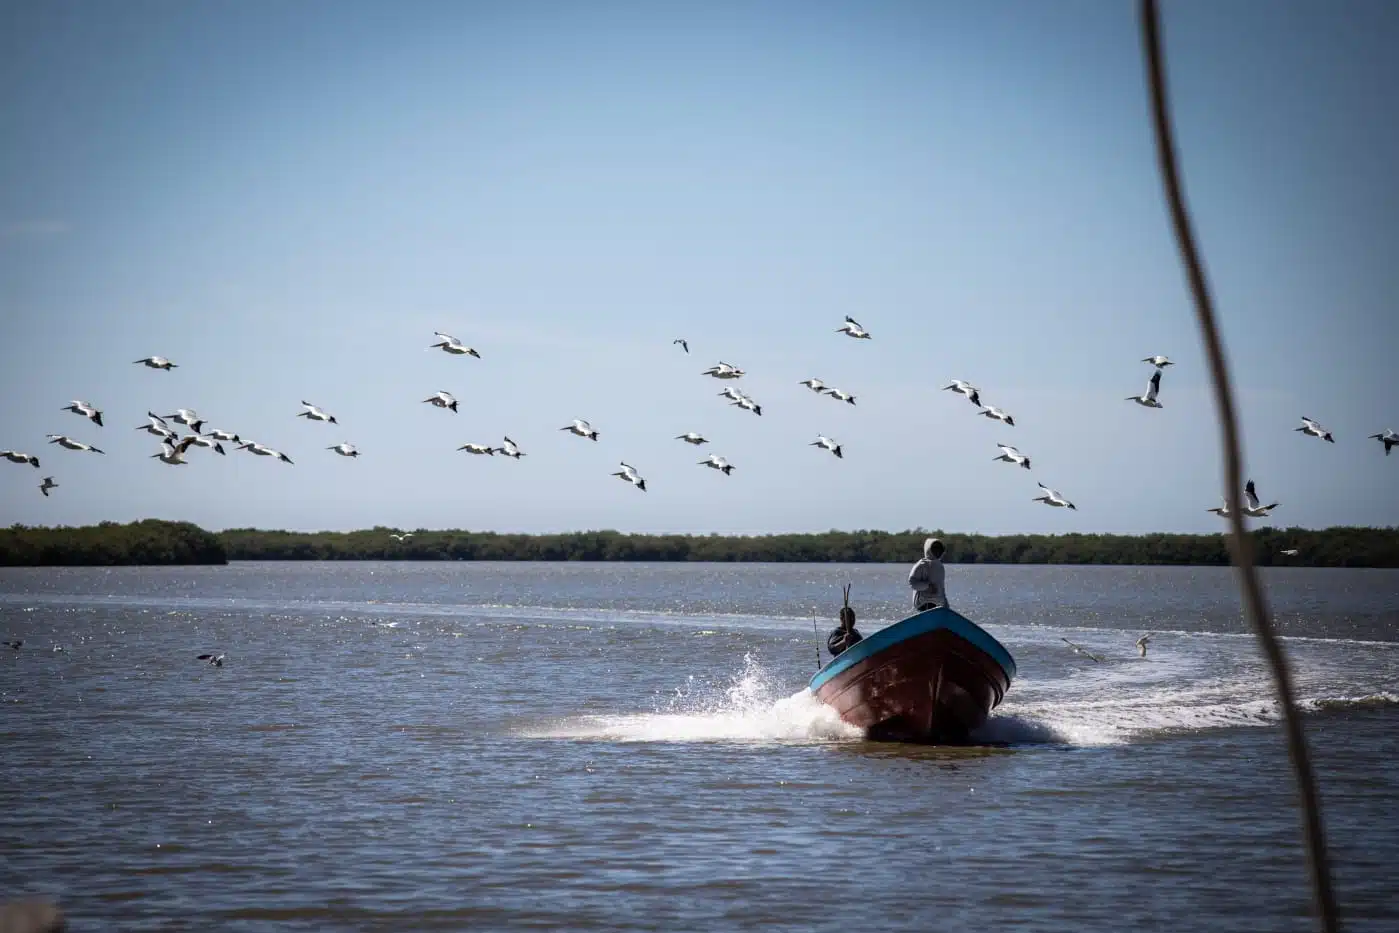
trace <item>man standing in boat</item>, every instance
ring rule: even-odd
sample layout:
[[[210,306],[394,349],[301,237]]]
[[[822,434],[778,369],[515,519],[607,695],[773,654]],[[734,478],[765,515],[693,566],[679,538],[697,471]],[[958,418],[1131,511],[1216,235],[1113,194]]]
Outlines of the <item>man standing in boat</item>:
[[[856,616],[854,610],[846,604],[840,611],[840,626],[832,630],[828,637],[827,647],[830,654],[834,657],[861,641],[863,637],[855,627]]]
[[[946,549],[939,538],[927,538],[924,543],[924,557],[915,564],[909,573],[908,582],[913,591],[913,604],[916,612],[921,612],[932,608],[948,606],[945,588],[945,570],[941,561]]]

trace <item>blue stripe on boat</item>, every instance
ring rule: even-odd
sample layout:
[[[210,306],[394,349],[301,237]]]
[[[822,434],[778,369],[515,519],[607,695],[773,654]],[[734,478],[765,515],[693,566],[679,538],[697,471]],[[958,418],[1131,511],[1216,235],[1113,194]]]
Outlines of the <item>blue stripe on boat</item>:
[[[987,654],[1000,665],[1007,675],[1007,680],[1013,680],[1017,668],[1012,656],[995,638],[974,623],[952,610],[944,608],[933,608],[898,622],[876,632],[842,653],[813,677],[808,685],[813,694],[830,679],[875,654],[902,641],[939,629],[946,629],[958,635]]]

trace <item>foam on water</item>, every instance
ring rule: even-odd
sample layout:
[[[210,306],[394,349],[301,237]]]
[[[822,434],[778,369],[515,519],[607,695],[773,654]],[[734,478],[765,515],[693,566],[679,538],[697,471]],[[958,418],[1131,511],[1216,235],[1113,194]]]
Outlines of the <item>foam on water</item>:
[[[806,688],[787,696],[770,675],[751,655],[745,655],[743,669],[720,691],[688,683],[655,712],[644,714],[575,717],[524,734],[528,737],[610,740],[628,742],[693,742],[718,741],[795,742],[853,740],[862,738],[862,731],[843,722],[832,708],[822,703]]]

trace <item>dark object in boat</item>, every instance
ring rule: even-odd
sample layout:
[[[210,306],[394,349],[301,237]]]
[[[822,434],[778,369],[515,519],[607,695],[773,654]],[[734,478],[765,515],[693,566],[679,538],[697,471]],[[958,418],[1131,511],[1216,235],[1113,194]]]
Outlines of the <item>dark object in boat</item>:
[[[956,744],[968,742],[970,732],[980,726],[1008,689],[1017,669],[1011,655],[995,638],[951,609],[935,608],[918,614],[872,634],[846,650],[813,677],[808,687],[818,698],[835,709],[844,721],[863,729],[871,740]]]

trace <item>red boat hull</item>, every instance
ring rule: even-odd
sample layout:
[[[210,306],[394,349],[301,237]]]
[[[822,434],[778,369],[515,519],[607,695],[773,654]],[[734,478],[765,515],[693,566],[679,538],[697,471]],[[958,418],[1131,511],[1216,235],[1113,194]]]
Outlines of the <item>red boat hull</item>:
[[[896,643],[838,673],[815,691],[819,699],[836,709],[843,720],[865,730],[869,739],[942,743],[968,742],[969,733],[984,723],[991,709],[1000,703],[1011,683],[1004,668],[987,654],[957,634],[946,629],[936,629]]]

